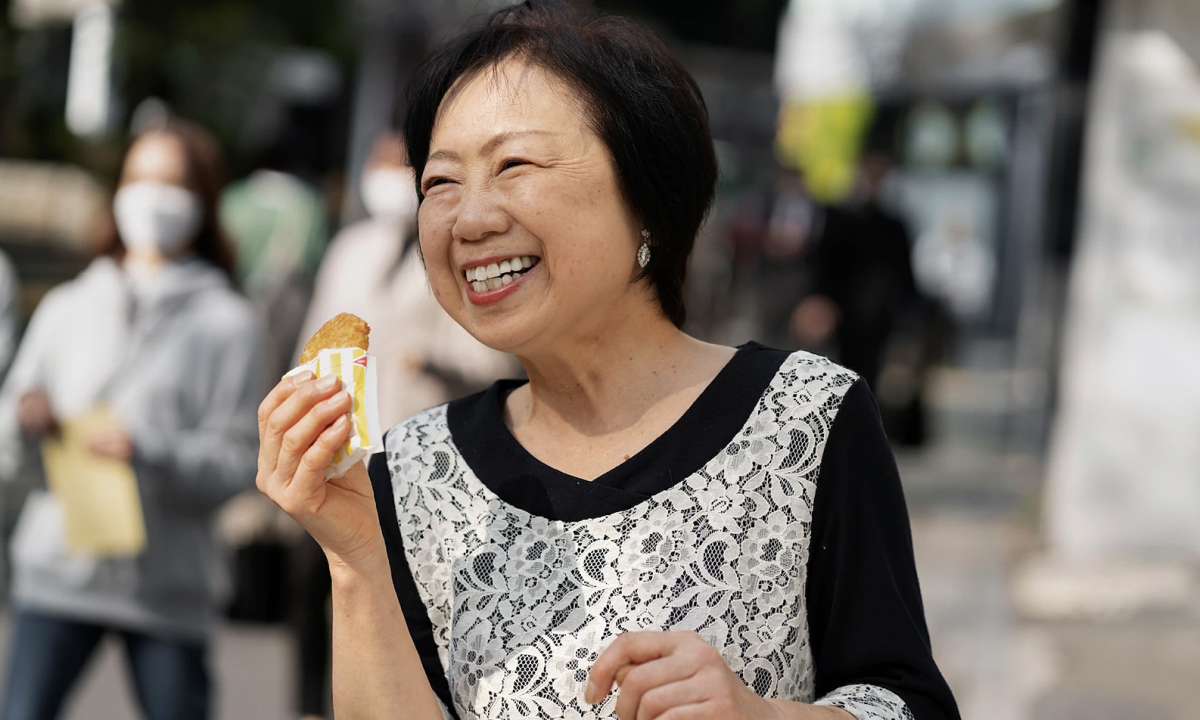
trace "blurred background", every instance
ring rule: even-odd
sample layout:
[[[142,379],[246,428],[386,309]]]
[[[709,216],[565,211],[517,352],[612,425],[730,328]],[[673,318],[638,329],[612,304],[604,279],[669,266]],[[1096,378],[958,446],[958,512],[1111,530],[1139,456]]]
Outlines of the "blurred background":
[[[906,488],[934,653],[970,720],[1185,720],[1200,717],[1200,575],[1200,2],[1181,0],[598,0],[592,5],[651,25],[674,46],[700,84],[707,101],[722,170],[719,201],[698,243],[688,284],[690,331],[708,340],[809,349],[836,357],[869,379],[896,450]],[[233,181],[222,204],[232,206],[270,171],[305,189],[293,205],[316,218],[294,237],[287,293],[250,271],[241,275],[246,290],[290,297],[271,363],[286,369],[322,252],[336,231],[367,216],[364,176],[394,115],[405,79],[428,49],[500,3],[468,0],[0,0],[0,246],[19,278],[17,328],[21,328],[49,289],[79,274],[92,256],[130,138],[177,116],[199,123],[218,139]],[[235,584],[213,657],[220,720],[296,718],[295,639],[286,623],[292,532],[253,500],[238,498],[219,523]],[[116,643],[107,644],[68,703],[69,718],[134,718],[135,706]],[[11,481],[0,495],[0,524],[8,537],[28,488]]]

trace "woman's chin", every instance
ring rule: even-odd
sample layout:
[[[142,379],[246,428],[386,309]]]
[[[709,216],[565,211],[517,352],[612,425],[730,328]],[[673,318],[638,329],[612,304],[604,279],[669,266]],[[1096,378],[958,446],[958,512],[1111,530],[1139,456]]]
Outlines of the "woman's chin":
[[[519,308],[497,312],[501,308],[493,307],[484,312],[478,312],[479,308],[471,308],[467,310],[468,315],[464,327],[479,342],[495,350],[512,354],[520,354],[520,349],[526,346],[537,333],[533,326],[535,322],[528,312],[524,312]]]
[[[539,309],[545,305],[544,295],[534,277],[534,282],[518,281],[489,292],[476,292],[468,288],[459,321],[477,340],[495,350],[512,353],[529,339],[537,335]]]

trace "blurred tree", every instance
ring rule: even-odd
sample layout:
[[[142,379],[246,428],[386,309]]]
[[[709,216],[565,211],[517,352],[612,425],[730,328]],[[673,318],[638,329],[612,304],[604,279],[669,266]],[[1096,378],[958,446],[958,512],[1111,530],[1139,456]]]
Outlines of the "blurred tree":
[[[132,111],[147,97],[162,98],[180,115],[199,121],[214,131],[229,153],[235,174],[251,167],[270,140],[261,131],[288,124],[299,114],[306,142],[325,153],[316,163],[323,171],[340,161],[344,133],[347,74],[356,52],[349,20],[352,0],[123,0],[119,8],[114,49],[114,86],[117,96],[118,134],[102,141],[82,142],[69,134],[63,120],[71,28],[67,22],[30,28],[12,28],[9,10],[12,0],[0,0],[0,156],[75,162],[109,179],[115,174]],[[270,88],[282,58],[296,57],[307,52],[333,66],[338,86],[337,96],[307,105]],[[252,125],[259,122],[257,136]]]
[[[273,142],[269,135],[295,125],[316,125],[316,129],[301,129],[309,146],[320,150],[321,157],[312,160],[313,172],[320,173],[339,159],[344,122],[346,74],[355,53],[348,17],[351,3],[326,0],[194,0],[125,0],[122,6],[116,48],[122,93],[129,109],[149,96],[163,99],[180,114],[204,123],[218,135],[231,154],[231,165],[237,174],[252,167]],[[335,68],[336,98],[300,99],[280,84],[279,74],[283,60],[307,60],[310,67],[332,59]],[[313,83],[325,82],[319,77],[311,77]]]
[[[75,149],[73,138],[66,129],[64,118],[67,70],[70,42],[70,30],[68,26],[40,28],[22,31],[12,26],[10,12],[11,0],[0,0],[0,156],[22,158],[63,159]]]

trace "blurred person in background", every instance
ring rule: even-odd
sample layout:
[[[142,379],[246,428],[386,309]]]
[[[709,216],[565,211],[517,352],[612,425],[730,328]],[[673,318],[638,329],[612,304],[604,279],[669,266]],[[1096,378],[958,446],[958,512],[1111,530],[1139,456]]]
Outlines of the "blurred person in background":
[[[762,255],[759,271],[760,296],[766,300],[761,310],[763,341],[776,347],[795,347],[795,340],[791,331],[791,313],[803,298],[812,293],[812,270],[807,260],[812,254],[820,234],[824,213],[808,192],[802,172],[796,168],[781,164],[776,168],[775,180],[760,228]]]
[[[813,292],[794,309],[791,320],[794,335],[805,346],[821,345],[833,339],[837,348],[839,361],[860,375],[876,394],[885,351],[896,322],[918,297],[912,270],[910,235],[905,223],[880,203],[880,192],[891,165],[890,159],[879,153],[870,153],[862,160],[856,196],[848,208],[828,208],[824,211],[820,237],[809,259],[812,274]]]
[[[295,364],[305,341],[329,318],[346,311],[364,318],[371,326],[371,351],[377,358],[380,421],[388,428],[420,411],[481,389],[496,380],[520,370],[511,356],[484,346],[445,313],[429,287],[417,238],[416,215],[418,204],[415,178],[400,134],[388,131],[377,139],[361,179],[360,194],[369,218],[345,227],[331,243],[318,273],[313,297],[296,352]],[[320,717],[324,712],[329,671],[327,606],[330,587],[328,564],[318,544],[306,534],[296,553],[294,605],[298,647],[300,710],[305,719]]]
[[[328,217],[323,197],[297,173],[289,170],[299,156],[287,133],[263,155],[261,168],[226,189],[220,201],[220,218],[234,245],[237,278],[262,317],[266,331],[266,360],[270,377],[281,377],[288,369],[312,293],[312,282],[328,240]]]
[[[0,474],[10,478],[24,462],[37,461],[36,441],[57,433],[61,423],[105,405],[120,425],[85,439],[91,452],[131,464],[147,531],[144,549],[136,555],[96,557],[68,550],[61,504],[50,492],[36,491],[27,499],[12,543],[14,616],[1,720],[52,720],[102,639],[111,633],[122,639],[137,701],[148,720],[202,720],[208,717],[212,695],[207,656],[218,608],[222,566],[213,540],[212,519],[222,502],[250,485],[256,468],[255,408],[263,388],[260,328],[252,306],[233,288],[231,254],[216,217],[223,172],[218,145],[205,131],[181,121],[138,136],[126,155],[113,205],[114,228],[107,247],[79,277],[51,291],[37,308],[0,395]]]
[[[18,335],[17,328],[21,313],[20,284],[15,267],[7,254],[0,251],[0,378],[4,377],[15,352]]]

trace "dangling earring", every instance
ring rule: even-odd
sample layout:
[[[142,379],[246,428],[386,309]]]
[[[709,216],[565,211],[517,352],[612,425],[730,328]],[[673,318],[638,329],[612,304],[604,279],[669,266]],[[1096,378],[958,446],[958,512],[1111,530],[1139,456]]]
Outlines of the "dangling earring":
[[[650,260],[651,252],[649,244],[650,232],[646,229],[641,230],[642,243],[637,253],[637,262],[640,268],[646,268]]]

